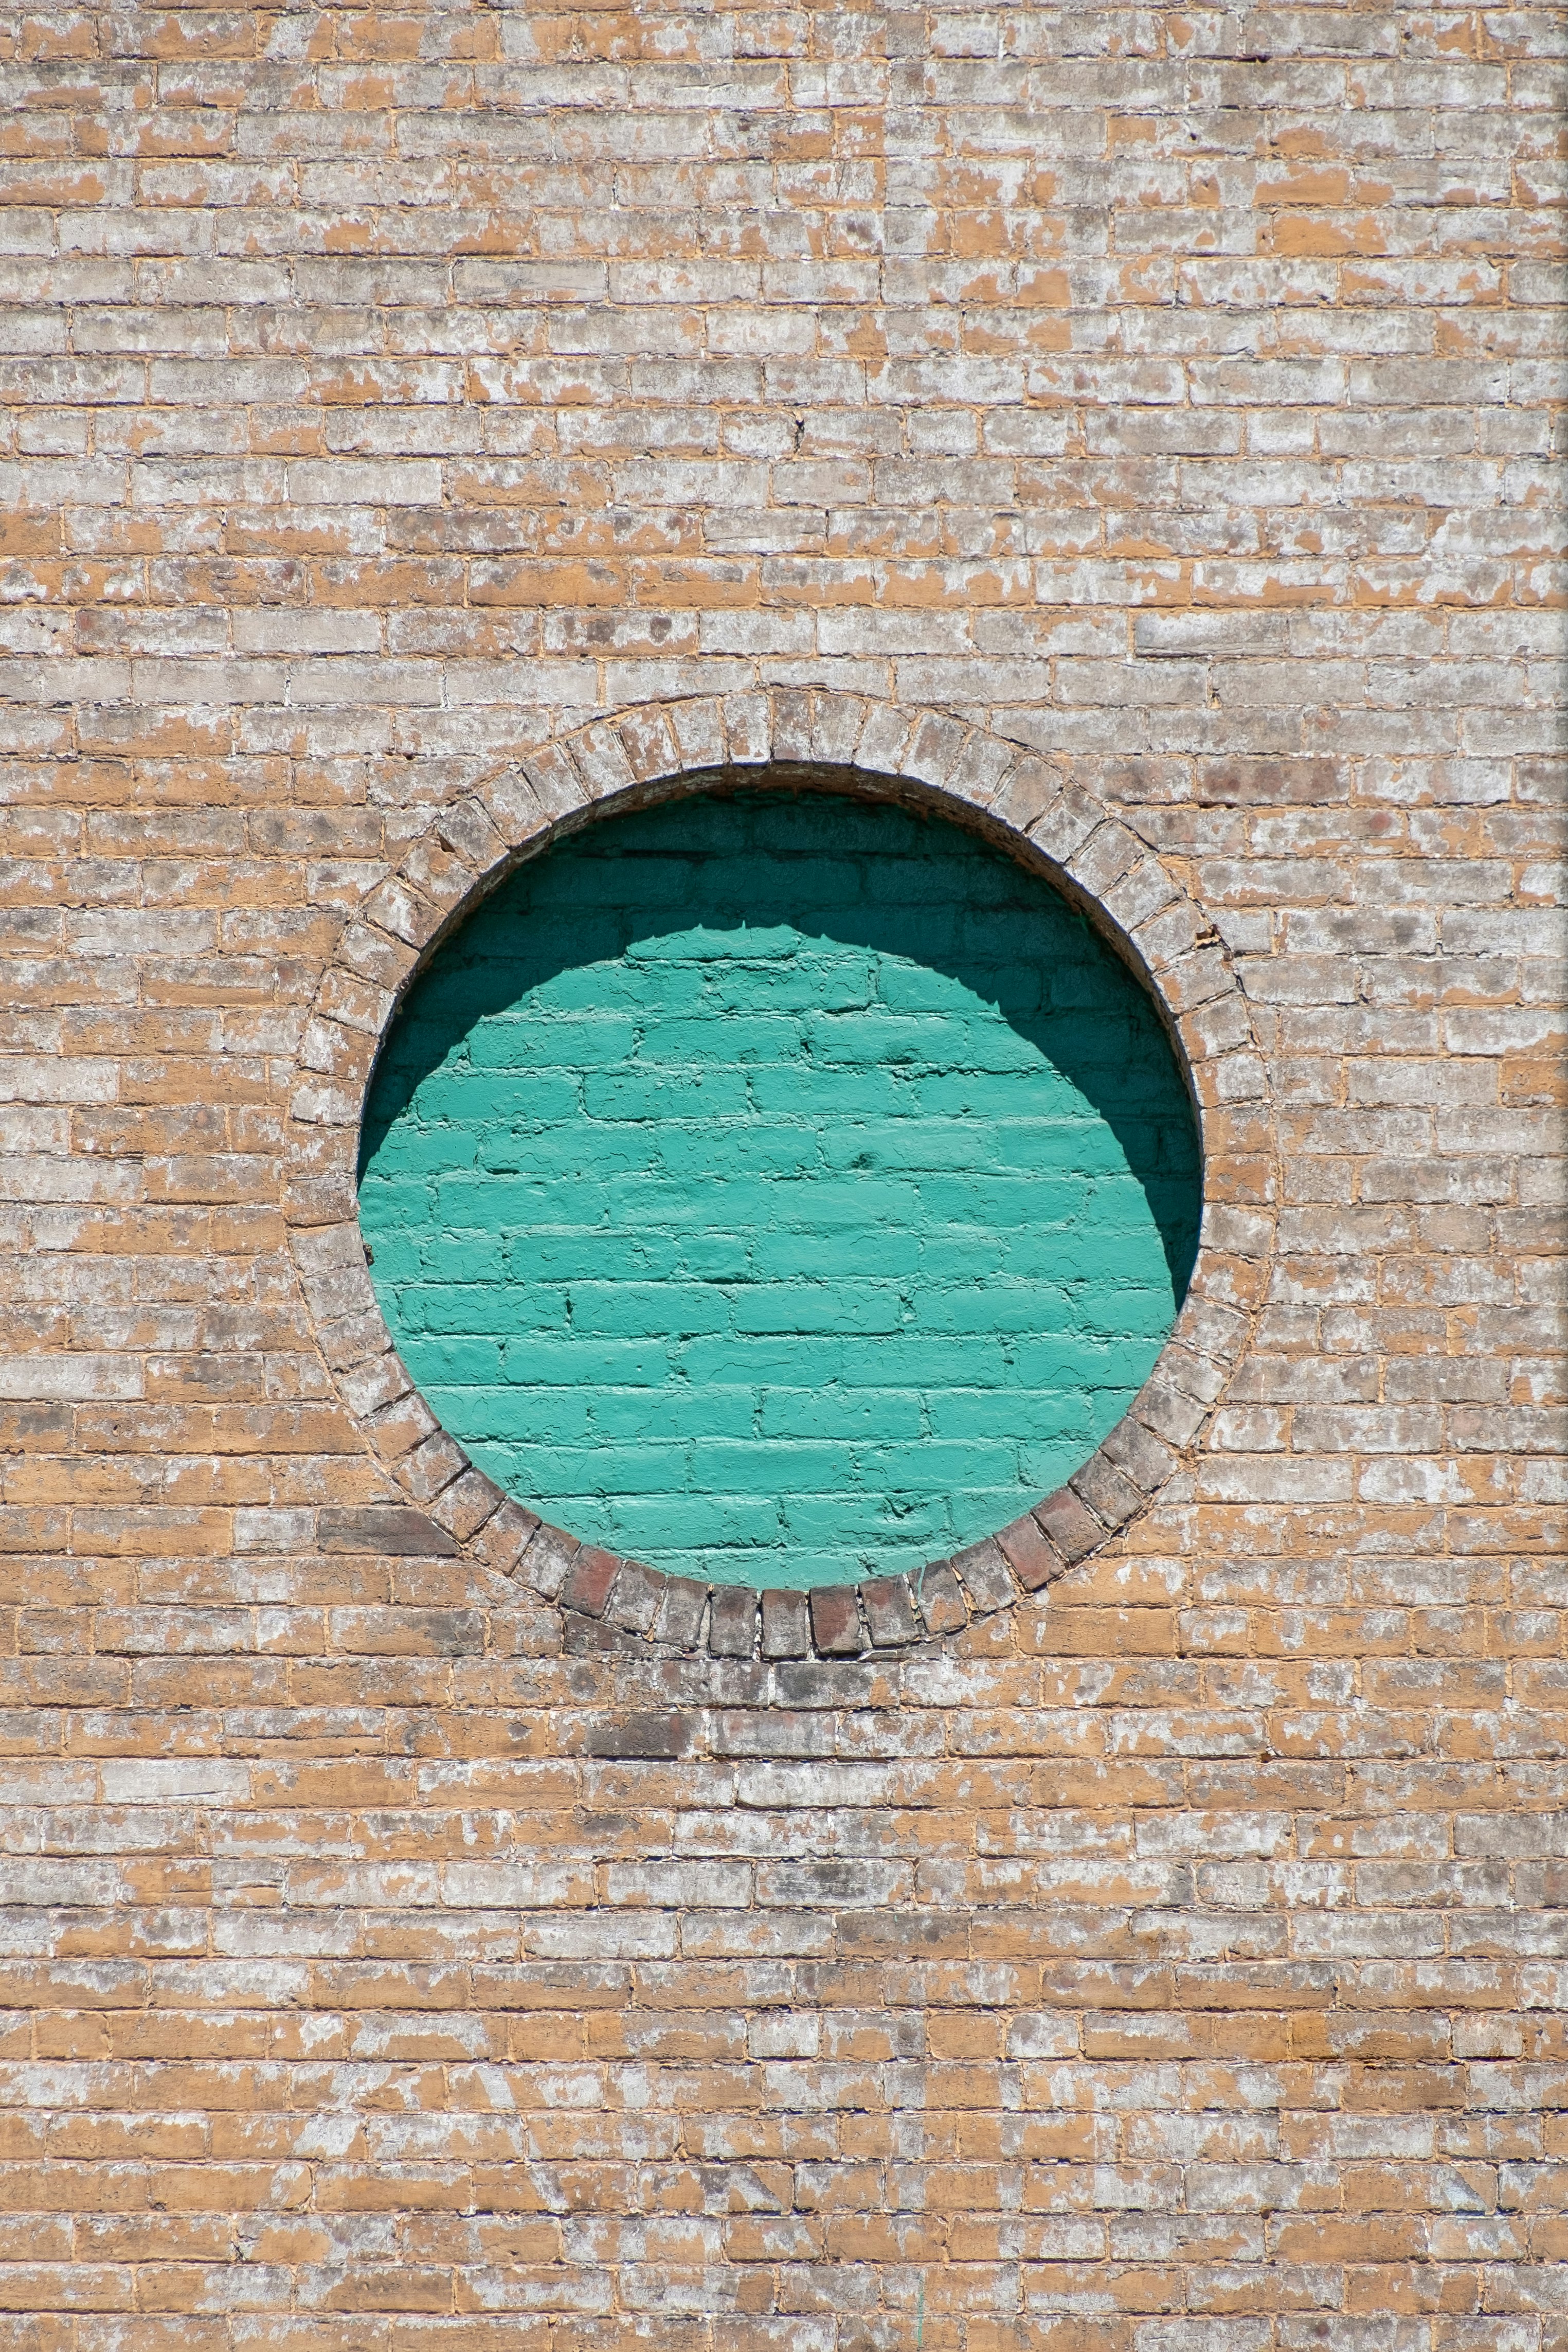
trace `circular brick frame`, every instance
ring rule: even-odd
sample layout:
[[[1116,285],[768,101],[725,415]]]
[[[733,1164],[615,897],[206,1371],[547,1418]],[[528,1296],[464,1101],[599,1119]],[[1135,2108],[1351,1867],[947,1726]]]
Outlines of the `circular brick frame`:
[[[671,1649],[737,1659],[859,1656],[946,1634],[1009,1605],[1102,1549],[1147,1507],[1191,1454],[1247,1343],[1273,1251],[1277,1160],[1269,1083],[1239,982],[1211,925],[1137,835],[1049,759],[952,717],[824,691],[779,689],[646,705],[591,723],[509,766],[437,815],[345,926],[306,1024],[287,1130],[285,1215],[308,1312],[338,1390],[404,1503],[358,1514],[371,1549],[459,1551],[574,1612]],[[517,865],[595,816],[691,792],[761,782],[848,791],[934,810],[995,842],[1078,904],[1153,994],[1185,1070],[1200,1124],[1205,1191],[1199,1251],[1186,1297],[1155,1369],[1123,1419],[1064,1486],[994,1536],[918,1571],[805,1591],[704,1585],[585,1545],[540,1521],[476,1468],[424,1404],[392,1342],[369,1277],[357,1214],[356,1168],[362,1108],[377,1057],[406,989],[438,945]]]

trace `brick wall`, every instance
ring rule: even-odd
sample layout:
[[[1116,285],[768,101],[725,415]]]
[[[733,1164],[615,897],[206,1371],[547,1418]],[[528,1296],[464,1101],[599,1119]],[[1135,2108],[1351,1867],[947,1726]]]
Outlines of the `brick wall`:
[[[520,868],[444,947],[397,1018],[369,1097],[360,1217],[389,1327],[428,1404],[501,1487],[580,1538],[677,1574],[802,1589],[916,1570],[988,1537],[1061,1486],[1123,1417],[1169,1335],[1193,1260],[1199,1188],[1196,1130],[1184,1083],[1152,1003],[1112,951],[1047,884],[950,826],[834,794],[734,793],[605,821]]]
[[[1562,1537],[1554,1265],[1562,1001],[1553,770],[1562,532],[1548,462],[1556,361],[1561,29],[1544,8],[1019,6],[959,12],[748,10],[47,8],[6,20],[3,945],[4,1306],[0,2342],[26,2352],[1560,2352],[1565,2339]],[[841,1663],[690,1660],[561,1611],[408,1513],[328,1366],[285,1240],[281,1164],[309,1009],[345,923],[449,806],[599,711],[810,684],[980,722],[1115,808],[1213,925],[1244,994],[1278,1107],[1278,1245],[1250,1342],[1185,1470],[1124,1536],[1015,1609],[899,1652]]]

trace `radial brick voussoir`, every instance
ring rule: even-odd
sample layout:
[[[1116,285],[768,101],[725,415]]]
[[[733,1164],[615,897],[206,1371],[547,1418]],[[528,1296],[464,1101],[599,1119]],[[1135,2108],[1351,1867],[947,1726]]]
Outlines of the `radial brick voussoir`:
[[[340,1393],[372,1458],[446,1544],[576,1616],[600,1619],[661,1654],[705,1650],[717,1660],[841,1660],[946,1638],[1035,1593],[1113,1541],[1201,1449],[1207,1423],[1247,1345],[1274,1246],[1274,1140],[1267,1073],[1238,980],[1204,912],[1138,835],[1072,778],[1071,768],[945,714],[807,688],[626,708],[539,748],[438,813],[344,927],[316,995],[291,1104],[286,1205],[298,1278]],[[374,1061],[402,1000],[439,940],[523,856],[533,856],[595,809],[682,791],[686,779],[754,781],[816,769],[839,789],[922,797],[1059,877],[1151,992],[1181,1053],[1203,1139],[1205,1203],[1198,1256],[1168,1344],[1124,1417],[1061,1488],[997,1534],[914,1573],[802,1591],[711,1586],[578,1543],[496,1486],[442,1429],[406,1374],[371,1291],[351,1199],[354,1142]]]

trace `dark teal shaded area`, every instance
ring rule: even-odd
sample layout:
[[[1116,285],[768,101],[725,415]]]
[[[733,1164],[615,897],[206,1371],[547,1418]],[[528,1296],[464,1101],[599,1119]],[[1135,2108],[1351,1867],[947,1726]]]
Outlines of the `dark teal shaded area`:
[[[1084,920],[1044,882],[947,823],[832,794],[698,796],[596,825],[517,872],[439,951],[396,1021],[367,1104],[360,1206],[379,1299],[412,1374],[445,1425],[501,1486],[573,1532],[667,1569],[723,1581],[805,1585],[911,1568],[994,1530],[1074,1469],[1121,1416],[1167,1337],[1194,1262],[1201,1189],[1197,1134],[1184,1083],[1150,999]]]

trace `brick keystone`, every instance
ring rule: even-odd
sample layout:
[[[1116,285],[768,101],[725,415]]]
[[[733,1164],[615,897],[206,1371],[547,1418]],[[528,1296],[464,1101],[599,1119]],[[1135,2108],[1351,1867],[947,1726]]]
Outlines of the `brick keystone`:
[[[1017,1589],[1005,1557],[995,1538],[988,1538],[954,1555],[951,1564],[965,1590],[970,1605],[977,1613],[988,1613],[1010,1604],[1017,1598]]]
[[[917,721],[907,758],[911,772],[923,781],[940,785],[956,766],[973,730],[966,724],[936,712],[927,712]]]
[[[812,727],[812,699],[805,689],[780,689],[774,692],[772,749],[776,761],[810,761],[813,755]]]
[[[855,747],[854,766],[862,772],[896,775],[904,772],[907,746],[915,722],[911,712],[880,704],[872,708]]]
[[[936,1635],[959,1630],[967,1622],[967,1611],[961,1586],[946,1560],[930,1565],[915,1580],[915,1599],[929,1633]]]
[[[620,734],[609,724],[600,724],[584,730],[573,739],[573,753],[590,799],[595,801],[624,792],[637,781]]]
[[[807,1594],[793,1590],[767,1590],[762,1592],[762,1655],[768,1659],[797,1659],[811,1654],[811,1631]]]
[[[812,751],[814,758],[833,765],[850,764],[863,724],[866,705],[858,698],[820,692],[814,698],[812,719]]]
[[[640,782],[669,772],[678,757],[664,713],[656,709],[653,712],[636,711],[628,716],[617,731],[633,777]]]
[[[920,1642],[924,1631],[914,1609],[908,1580],[901,1577],[868,1580],[859,1588],[873,1647],[896,1648]]]
[[[810,1596],[811,1632],[817,1651],[829,1655],[857,1655],[863,1645],[854,1588],[841,1585],[811,1590]]]
[[[725,698],[724,707],[728,761],[734,765],[764,765],[771,755],[771,711],[766,697],[760,694],[737,694]]]
[[[727,1588],[715,1591],[710,1619],[709,1651],[714,1656],[750,1659],[755,1652],[758,1595],[747,1588]]]
[[[1000,1531],[996,1540],[1019,1582],[1026,1591],[1033,1592],[1062,1571],[1065,1563],[1035,1518],[1027,1515]]]
[[[1032,1514],[1063,1562],[1071,1565],[1093,1550],[1105,1539],[1107,1530],[1071,1489],[1064,1486],[1036,1507]]]
[[[667,715],[674,732],[683,767],[689,772],[719,768],[725,763],[726,749],[722,709],[714,698],[704,697],[671,707]]]
[[[595,1547],[582,1547],[574,1558],[560,1596],[563,1606],[593,1617],[601,1617],[623,1565],[621,1557]]]
[[[355,1553],[405,1557],[452,1557],[460,1550],[457,1541],[423,1512],[406,1506],[326,1507],[318,1515],[318,1539],[323,1551],[329,1554]]]

